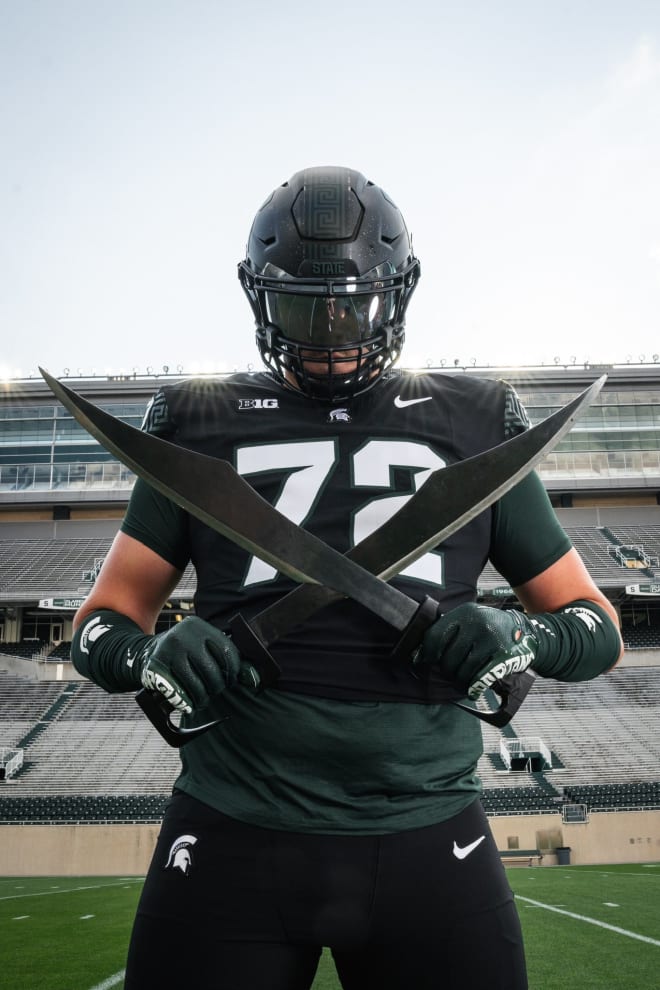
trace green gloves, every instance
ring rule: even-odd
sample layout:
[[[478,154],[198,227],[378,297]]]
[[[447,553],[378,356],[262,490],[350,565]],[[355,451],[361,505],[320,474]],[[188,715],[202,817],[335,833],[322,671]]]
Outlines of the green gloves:
[[[460,606],[441,617],[427,631],[413,663],[433,663],[448,680],[453,681],[474,700],[497,680],[532,667],[536,674],[566,682],[588,681],[612,668],[618,661],[622,648],[618,626],[602,605],[590,600],[576,600],[565,605],[556,612],[528,615],[516,610],[505,610],[469,603]]]
[[[231,639],[209,623],[197,617],[192,616],[173,626],[166,632],[151,638],[138,654],[133,663],[139,666],[140,680],[144,687],[162,693],[172,707],[186,715],[203,707],[213,698],[237,683],[256,691],[260,681],[258,672],[252,665],[241,660],[240,654]]]
[[[460,606],[441,617],[427,630],[420,651],[415,659],[415,663],[434,663],[446,678],[461,688],[470,698],[475,699],[496,681],[508,675],[523,671],[535,661],[538,648],[538,639],[531,621],[520,611],[508,611],[470,603]]]

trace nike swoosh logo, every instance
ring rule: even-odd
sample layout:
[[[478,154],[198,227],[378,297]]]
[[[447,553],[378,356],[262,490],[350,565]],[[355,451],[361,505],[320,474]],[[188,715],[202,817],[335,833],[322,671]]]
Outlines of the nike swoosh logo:
[[[463,847],[459,847],[454,840],[453,853],[457,859],[462,860],[471,854],[481,843],[485,838],[484,834],[473,842]]]
[[[394,400],[394,403],[397,408],[404,408],[408,406],[427,401],[428,401],[433,397],[429,396],[420,398],[415,398],[407,400],[402,399],[398,394]]]

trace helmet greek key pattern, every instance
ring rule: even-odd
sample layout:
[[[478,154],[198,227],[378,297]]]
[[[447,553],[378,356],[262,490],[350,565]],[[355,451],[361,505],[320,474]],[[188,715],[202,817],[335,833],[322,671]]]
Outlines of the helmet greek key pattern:
[[[507,440],[525,431],[530,428],[530,423],[528,415],[517,393],[513,387],[507,383],[506,388],[504,419],[504,429],[505,439]]]
[[[147,408],[142,424],[141,429],[145,432],[159,436],[166,436],[171,434],[173,426],[170,416],[166,398],[162,392],[158,392],[151,400]]]
[[[349,171],[338,168],[324,170],[317,169],[305,171],[305,190],[294,205],[293,212],[294,218],[302,236],[307,239],[326,241],[337,241],[354,237],[361,218],[362,211],[360,203],[350,186]],[[318,248],[318,245],[306,244],[306,248]],[[306,249],[306,256],[312,257]]]

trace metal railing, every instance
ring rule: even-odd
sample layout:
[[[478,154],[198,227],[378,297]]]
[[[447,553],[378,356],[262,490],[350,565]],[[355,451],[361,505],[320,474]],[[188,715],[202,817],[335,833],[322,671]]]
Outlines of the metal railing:
[[[0,465],[0,490],[5,492],[32,491],[103,489],[124,489],[130,492],[135,480],[135,474],[117,461],[75,462],[60,464],[40,464]]]

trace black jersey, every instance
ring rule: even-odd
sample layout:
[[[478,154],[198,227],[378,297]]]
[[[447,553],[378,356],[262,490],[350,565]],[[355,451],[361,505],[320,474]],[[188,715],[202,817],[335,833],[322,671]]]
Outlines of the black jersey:
[[[255,695],[235,688],[220,695],[199,717],[224,719],[213,729],[181,750],[182,772],[176,786],[230,816],[256,825],[304,832],[376,834],[420,827],[450,818],[473,801],[480,787],[475,770],[482,746],[479,722],[451,704],[405,703],[433,700],[404,670],[394,684],[385,658],[397,634],[360,606],[344,601],[319,612],[271,649],[284,669],[278,688]],[[463,376],[397,373],[344,408],[318,404],[276,385],[267,374],[239,375],[220,382],[192,381],[165,388],[152,402],[145,427],[184,445],[229,460],[261,494],[296,521],[342,552],[378,526],[414,492],[429,471],[489,447],[525,426],[514,392],[501,382],[479,382]],[[534,472],[492,508],[392,583],[418,599],[429,593],[446,607],[475,598],[477,578],[488,557],[514,587],[542,572],[570,548]],[[122,529],[180,569],[192,559],[197,569],[196,612],[221,627],[238,610],[249,616],[288,592],[292,583],[203,526],[143,482],[137,482]]]
[[[417,490],[431,472],[498,444],[504,439],[505,386],[499,382],[485,382],[434,375],[395,375],[346,407],[328,406],[277,386],[267,374],[233,376],[230,380],[188,381],[164,389],[156,397],[147,416],[147,428],[190,449],[229,461],[256,491],[294,521],[343,553],[377,528]],[[279,688],[342,698],[392,699],[434,702],[457,696],[456,691],[441,681],[432,666],[424,680],[389,660],[398,632],[357,604],[346,600],[327,606],[271,648],[282,669]],[[294,583],[191,516],[185,516],[183,552],[193,561],[197,573],[196,614],[223,629],[239,609],[247,618],[287,592]],[[417,601],[430,594],[445,611],[476,597],[476,583],[488,557],[491,532],[491,510],[487,510],[391,582]]]
[[[291,519],[343,553],[378,527],[418,489],[431,472],[502,443],[513,419],[505,416],[506,400],[514,394],[504,383],[433,374],[413,375],[397,373],[345,407],[327,406],[280,387],[266,374],[236,375],[227,380],[192,380],[164,388],[155,398],[146,418],[146,428],[186,447],[230,462],[256,491]],[[282,670],[278,688],[344,699],[400,700],[433,703],[458,696],[455,689],[441,680],[433,666],[427,669],[423,678],[413,676],[411,668],[389,661],[399,633],[358,604],[344,600],[321,610],[271,648]],[[293,582],[186,513],[180,522],[181,556],[193,560],[197,575],[196,614],[223,629],[238,610],[247,618],[287,593]],[[476,597],[476,584],[490,553],[493,510],[489,508],[391,582],[417,601],[430,594],[444,612]]]

